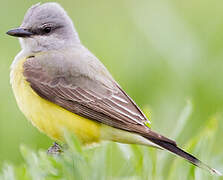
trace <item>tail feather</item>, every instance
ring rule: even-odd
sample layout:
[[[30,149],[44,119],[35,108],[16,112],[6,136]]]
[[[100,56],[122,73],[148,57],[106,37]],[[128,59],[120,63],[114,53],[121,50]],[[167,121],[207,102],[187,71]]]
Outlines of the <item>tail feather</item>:
[[[210,167],[202,162],[198,159],[192,155],[179,148],[176,144],[169,143],[169,142],[158,139],[153,138],[143,136],[148,139],[152,142],[156,144],[164,149],[165,149],[183,158],[196,166],[197,166],[210,172],[213,174],[220,176],[222,176],[222,174],[216,170]]]

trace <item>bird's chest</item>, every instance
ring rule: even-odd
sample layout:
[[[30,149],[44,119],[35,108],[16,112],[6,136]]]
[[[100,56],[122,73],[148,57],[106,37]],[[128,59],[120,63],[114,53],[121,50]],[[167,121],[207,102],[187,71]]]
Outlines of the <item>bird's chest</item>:
[[[23,74],[23,65],[26,59],[21,59],[13,65],[11,70],[10,79],[13,91],[18,105],[20,109],[24,114],[32,123],[35,126],[41,131],[45,133],[52,138],[59,140],[63,140],[64,130],[65,129],[69,130],[80,138],[83,142],[88,143],[94,142],[99,140],[100,134],[100,124],[89,120],[85,118],[68,111],[65,109],[38,96],[30,86]]]
[[[24,58],[13,64],[10,75],[10,80],[15,98],[19,108],[21,110],[28,120],[32,120],[30,121],[41,130],[43,130],[43,122],[39,120],[42,118],[45,118],[44,115],[41,110],[40,100],[38,96],[32,89],[29,84],[26,80],[23,74],[23,65],[26,59]]]
[[[10,74],[10,81],[12,86],[13,92],[15,96],[17,103],[21,111],[27,116],[30,114],[28,110],[31,109],[28,106],[30,105],[33,98],[32,97],[34,94],[31,88],[23,75],[23,65],[26,59],[24,59],[26,58],[22,59],[13,64]]]

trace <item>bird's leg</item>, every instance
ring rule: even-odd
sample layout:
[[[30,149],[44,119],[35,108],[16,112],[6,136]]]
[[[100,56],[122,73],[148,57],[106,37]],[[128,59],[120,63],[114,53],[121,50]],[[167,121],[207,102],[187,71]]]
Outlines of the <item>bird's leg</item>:
[[[61,146],[55,142],[54,143],[47,151],[47,154],[52,155],[60,155],[63,151]]]

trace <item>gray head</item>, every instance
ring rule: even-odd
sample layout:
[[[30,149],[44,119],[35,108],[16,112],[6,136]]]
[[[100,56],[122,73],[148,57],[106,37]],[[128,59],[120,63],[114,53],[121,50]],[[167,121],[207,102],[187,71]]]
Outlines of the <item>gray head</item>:
[[[22,24],[19,28],[8,31],[7,34],[18,37],[20,37],[20,41],[23,49],[28,51],[35,52],[50,50],[65,48],[68,46],[72,46],[80,42],[78,35],[71,20],[67,14],[64,10],[59,4],[55,3],[50,3],[40,4],[40,3],[31,7],[27,12],[25,16]]]

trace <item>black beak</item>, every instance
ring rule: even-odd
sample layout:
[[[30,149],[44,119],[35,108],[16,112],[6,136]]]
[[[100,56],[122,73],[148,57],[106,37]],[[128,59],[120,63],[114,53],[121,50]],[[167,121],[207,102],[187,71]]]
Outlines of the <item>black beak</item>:
[[[11,36],[20,37],[26,38],[24,37],[29,37],[33,35],[33,33],[26,29],[22,28],[18,28],[10,30],[7,32],[5,33]]]

